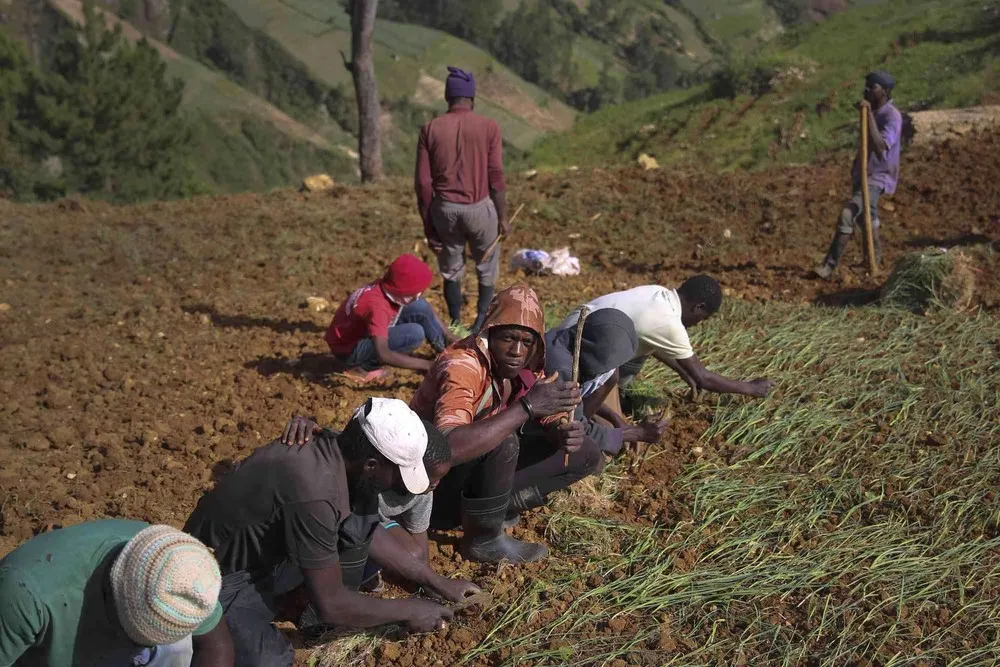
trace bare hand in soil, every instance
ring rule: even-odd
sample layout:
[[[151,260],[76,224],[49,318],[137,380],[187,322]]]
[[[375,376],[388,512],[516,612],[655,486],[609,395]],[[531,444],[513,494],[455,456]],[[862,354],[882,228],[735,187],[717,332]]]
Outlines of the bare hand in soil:
[[[433,586],[434,591],[448,600],[454,602],[461,602],[466,598],[477,594],[481,592],[480,588],[472,582],[461,579],[452,579],[445,577],[439,577]]]
[[[569,422],[558,425],[554,432],[554,436],[559,447],[560,447],[571,453],[578,451],[581,447],[583,443],[585,435],[585,428],[583,422],[577,421],[569,421]]]
[[[303,445],[311,440],[314,434],[318,433],[323,429],[318,424],[304,417],[296,416],[291,419],[285,428],[281,438],[282,443],[288,445]]]
[[[561,380],[549,383],[538,382],[529,390],[526,397],[537,417],[545,417],[574,411],[581,398],[578,383]]]
[[[626,432],[624,440],[631,442],[658,443],[669,426],[669,419],[656,422],[646,421],[631,427]]]
[[[453,619],[453,612],[444,606],[425,600],[413,599],[407,602],[410,606],[410,613],[405,622],[410,630],[416,632],[432,632],[442,629],[448,620]]]
[[[749,395],[759,398],[766,397],[769,392],[773,387],[773,382],[765,378],[752,380],[748,383],[751,388],[751,394]]]

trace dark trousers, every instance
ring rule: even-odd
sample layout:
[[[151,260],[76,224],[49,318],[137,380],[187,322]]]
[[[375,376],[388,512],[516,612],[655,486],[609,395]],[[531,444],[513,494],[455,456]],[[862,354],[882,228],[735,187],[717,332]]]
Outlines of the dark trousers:
[[[220,600],[233,641],[235,652],[235,665],[242,667],[292,667],[294,660],[294,649],[283,634],[272,625],[277,615],[275,582],[273,574],[254,575],[244,570],[223,576]]]
[[[445,529],[457,526],[460,522],[461,500],[463,496],[467,498],[491,498],[510,493],[518,459],[519,441],[517,434],[511,434],[491,451],[471,461],[452,467],[448,474],[442,479],[434,493],[432,524],[436,529]]]
[[[390,350],[408,354],[418,347],[426,340],[438,353],[446,347],[445,334],[433,311],[433,307],[424,299],[418,299],[402,308],[397,323],[388,329],[388,343]],[[375,349],[373,339],[369,337],[361,340],[344,360],[345,364],[352,367],[359,366],[367,371],[375,370],[381,366]]]
[[[574,483],[588,476],[600,473],[604,464],[604,455],[597,443],[589,438],[585,438],[583,444],[579,450],[570,454],[567,461],[565,457],[565,450],[556,446],[542,432],[529,438],[525,438],[522,442],[513,484],[514,492],[534,485],[542,498],[554,491],[567,488]]]

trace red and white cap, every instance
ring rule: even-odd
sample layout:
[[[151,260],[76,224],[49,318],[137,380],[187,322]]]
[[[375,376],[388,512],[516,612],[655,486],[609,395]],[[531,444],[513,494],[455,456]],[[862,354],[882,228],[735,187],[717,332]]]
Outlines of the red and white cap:
[[[364,434],[380,453],[399,467],[402,479],[408,491],[414,494],[421,494],[427,491],[430,483],[423,461],[428,439],[427,433],[423,423],[414,411],[402,400],[391,398],[373,397],[355,411],[354,418],[358,420]]]

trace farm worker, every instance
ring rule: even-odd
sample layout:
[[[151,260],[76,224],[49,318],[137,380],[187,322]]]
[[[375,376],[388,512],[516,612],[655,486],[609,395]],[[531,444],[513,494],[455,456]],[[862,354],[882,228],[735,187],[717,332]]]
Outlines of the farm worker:
[[[422,599],[384,600],[357,594],[371,542],[385,540],[384,530],[377,530],[377,495],[386,490],[424,494],[430,483],[422,460],[429,435],[418,416],[398,399],[372,398],[356,411],[343,432],[322,431],[308,447],[289,447],[277,440],[258,449],[202,497],[184,528],[214,550],[223,574],[220,598],[233,638],[239,667],[293,665],[293,647],[273,625],[277,597],[303,584],[320,623],[361,629],[395,622],[420,632],[440,629],[452,613],[445,607]],[[461,597],[468,582],[445,583],[444,577],[423,583],[449,597]],[[406,572],[407,562],[392,564]]]
[[[633,359],[639,342],[632,320],[622,311],[607,307],[595,312],[585,320],[582,334],[579,373],[581,400],[573,415],[574,435],[583,440],[579,452],[566,461],[558,444],[536,430],[529,443],[522,439],[508,519],[513,518],[516,513],[542,505],[549,493],[567,487],[591,474],[597,474],[603,469],[604,454],[617,455],[625,442],[658,442],[668,425],[667,421],[649,422],[621,427],[610,426],[593,419],[600,413],[608,393],[618,384],[619,367]],[[575,327],[547,332],[545,339],[546,351],[545,374],[557,373],[563,380],[571,380],[575,345]]]
[[[557,426],[560,414],[573,411],[580,400],[579,386],[569,381],[542,382],[545,361],[544,316],[535,292],[523,284],[500,291],[494,298],[480,331],[448,347],[436,360],[411,401],[411,407],[424,418],[432,421],[447,437],[452,453],[452,467],[435,491],[432,524],[454,526],[460,519],[464,532],[458,549],[466,559],[484,562],[526,562],[538,560],[548,553],[544,546],[515,540],[503,532],[518,457],[520,430],[531,421],[556,431],[552,436],[576,458],[583,440],[575,425]]]
[[[426,340],[439,353],[448,342],[456,340],[427,301],[420,297],[432,281],[432,270],[415,255],[403,254],[393,261],[382,278],[356,290],[339,306],[324,337],[332,354],[349,367],[345,374],[362,383],[376,380],[387,375],[381,364],[425,372],[430,366],[430,361],[409,354]]]
[[[493,295],[499,269],[500,251],[499,244],[486,255],[499,234],[509,235],[503,166],[501,131],[496,121],[474,113],[476,85],[473,73],[449,66],[445,89],[449,112],[428,122],[420,131],[417,150],[415,184],[418,206],[428,244],[437,255],[444,282],[444,294],[452,323],[460,323],[463,300],[461,282],[465,269],[467,243],[475,262],[479,287],[476,319],[473,330],[481,328]]]
[[[396,545],[387,544],[404,550],[418,564],[411,564],[420,571],[413,581],[440,581],[444,588],[467,583],[457,584],[451,580],[437,578],[432,572],[428,572],[428,540],[427,536],[433,503],[433,492],[440,480],[451,469],[451,452],[447,440],[436,428],[429,424],[425,424],[428,437],[423,463],[429,479],[428,490],[422,494],[386,490],[378,493],[378,513],[381,527]],[[305,417],[294,417],[286,427],[281,440],[287,445],[302,445],[312,441],[313,435],[322,432],[322,427]],[[373,542],[361,589],[377,591],[380,587],[379,567],[384,560],[377,549],[388,543],[382,540]],[[406,580],[411,578],[408,572],[393,572]],[[391,568],[391,561],[385,565]]]
[[[883,71],[873,71],[866,76],[863,98],[858,107],[866,110],[869,139],[868,172],[868,185],[872,226],[877,262],[881,257],[881,249],[877,203],[883,194],[894,194],[899,176],[902,115],[892,102],[891,96],[895,83],[891,75]],[[823,263],[815,269],[816,276],[826,279],[832,275],[839,263],[848,242],[856,226],[863,223],[863,196],[861,186],[861,159],[860,150],[852,166],[852,198],[845,204],[840,216],[835,234]]]
[[[220,570],[210,551],[196,539],[172,527],[125,520],[98,520],[38,535],[0,560],[0,665],[63,667],[147,665],[155,667],[234,666],[233,647],[218,598],[221,584]]]
[[[765,397],[773,385],[767,378],[741,382],[707,370],[692,348],[687,330],[715,314],[721,306],[722,292],[720,284],[708,275],[697,275],[687,279],[677,290],[655,285],[640,286],[631,289],[602,296],[586,304],[593,317],[602,309],[615,308],[625,313],[633,322],[639,340],[635,358],[620,367],[618,385],[625,388],[632,382],[650,355],[668,366],[688,384],[694,393],[704,391],[741,394],[757,397]],[[621,416],[615,389],[611,389],[608,407],[617,414],[602,411],[616,428],[628,428],[629,424]],[[581,309],[576,309],[556,329],[561,331],[575,327]]]

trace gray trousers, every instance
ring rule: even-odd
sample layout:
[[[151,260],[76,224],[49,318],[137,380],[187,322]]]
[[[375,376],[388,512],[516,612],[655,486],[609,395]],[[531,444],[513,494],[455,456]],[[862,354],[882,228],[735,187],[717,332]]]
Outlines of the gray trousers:
[[[863,194],[859,186],[854,192],[851,199],[846,202],[838,222],[837,231],[842,234],[852,234],[856,225],[860,226],[863,221]],[[872,225],[873,230],[878,230],[880,225],[877,205],[883,189],[877,184],[869,181],[869,194]]]
[[[485,252],[499,235],[497,211],[492,200],[488,197],[481,201],[470,205],[452,203],[436,198],[431,205],[431,220],[443,247],[438,254],[439,267],[444,280],[457,281],[464,277],[467,245],[475,262],[480,286],[494,286],[499,272],[500,248],[499,242],[489,257],[484,259]]]

